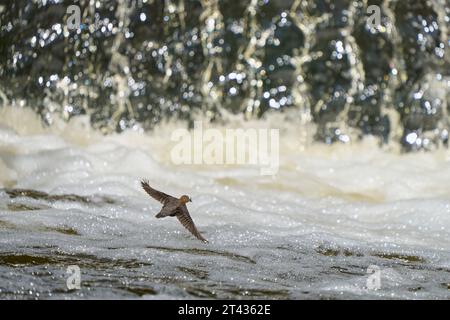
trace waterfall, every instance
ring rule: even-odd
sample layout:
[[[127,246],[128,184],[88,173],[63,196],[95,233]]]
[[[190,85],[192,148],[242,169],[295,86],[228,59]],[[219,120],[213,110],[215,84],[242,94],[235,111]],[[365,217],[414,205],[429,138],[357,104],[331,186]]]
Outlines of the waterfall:
[[[106,133],[131,128],[139,130],[152,128],[163,119],[178,118],[191,123],[199,113],[213,121],[223,121],[223,112],[242,114],[245,119],[257,118],[268,112],[283,112],[287,109],[296,109],[298,126],[315,123],[314,139],[328,143],[355,141],[368,134],[378,137],[381,143],[399,143],[405,151],[434,149],[447,145],[449,125],[450,67],[449,39],[450,5],[446,0],[421,1],[370,0],[358,1],[253,0],[249,1],[213,0],[183,0],[63,1],[39,0],[26,3],[11,1],[0,6],[0,89],[3,103],[7,101],[35,109],[46,123],[51,124],[55,116],[67,119],[79,115],[88,115],[93,126]],[[76,4],[80,9],[82,26],[75,30],[69,29],[67,7]],[[374,5],[380,9],[380,24],[374,27],[369,24],[368,7]]]

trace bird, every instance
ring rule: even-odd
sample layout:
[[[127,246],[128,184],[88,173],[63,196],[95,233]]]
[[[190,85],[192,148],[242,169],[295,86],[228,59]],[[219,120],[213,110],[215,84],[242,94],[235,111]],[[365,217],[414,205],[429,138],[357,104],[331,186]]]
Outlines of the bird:
[[[159,218],[163,218],[169,216],[173,217],[174,216],[178,218],[182,225],[198,239],[205,243],[209,243],[200,233],[197,229],[191,217],[187,208],[186,203],[192,202],[191,198],[187,195],[183,195],[178,199],[174,197],[162,192],[155,189],[150,186],[148,180],[141,180],[141,185],[148,195],[158,201],[163,205],[161,211],[154,217]]]

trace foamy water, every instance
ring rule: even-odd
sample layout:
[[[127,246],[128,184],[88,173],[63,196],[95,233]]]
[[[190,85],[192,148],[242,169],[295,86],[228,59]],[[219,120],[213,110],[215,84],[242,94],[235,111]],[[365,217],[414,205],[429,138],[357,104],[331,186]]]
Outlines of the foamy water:
[[[280,129],[280,167],[277,176],[262,176],[256,166],[226,166],[172,165],[170,134],[182,123],[167,123],[150,133],[133,131],[107,136],[97,133],[81,117],[68,124],[57,123],[49,128],[43,128],[35,115],[27,109],[3,108],[0,112],[0,292],[1,298],[197,298],[433,298],[450,299],[450,153],[447,149],[429,153],[401,154],[392,147],[380,148],[375,140],[369,138],[358,144],[329,146],[311,143],[308,133],[285,121],[278,115],[261,122],[231,123],[236,127],[271,127]],[[188,206],[198,228],[211,243],[204,244],[195,239],[174,218],[154,219],[160,205],[144,193],[139,184],[140,178],[147,178],[153,186],[175,196],[187,193],[194,200]],[[67,290],[66,267],[77,264],[81,270],[81,290]],[[380,268],[380,289],[369,288],[367,268],[372,265]]]

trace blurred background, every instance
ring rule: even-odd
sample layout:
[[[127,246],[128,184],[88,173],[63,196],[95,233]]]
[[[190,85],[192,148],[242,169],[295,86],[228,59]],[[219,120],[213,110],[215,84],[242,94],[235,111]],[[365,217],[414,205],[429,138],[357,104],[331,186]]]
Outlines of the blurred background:
[[[370,134],[385,142],[390,139],[401,144],[404,150],[432,149],[448,143],[450,79],[450,6],[447,0],[370,1],[330,0],[307,1],[297,0],[203,0],[46,1],[5,1],[0,7],[0,87],[2,100],[29,106],[38,112],[45,123],[51,124],[56,114],[66,120],[78,115],[88,115],[93,126],[105,132],[121,131],[127,128],[149,129],[163,119],[176,118],[191,121],[197,113],[213,121],[221,120],[223,111],[241,114],[248,118],[258,118],[268,111],[281,112],[290,108],[298,111],[298,126],[310,122],[317,124],[313,138],[327,143],[338,141],[346,142]],[[82,27],[70,31],[66,23],[69,16],[66,10],[72,3],[80,7]],[[368,23],[368,7],[375,4],[380,10],[379,26]]]

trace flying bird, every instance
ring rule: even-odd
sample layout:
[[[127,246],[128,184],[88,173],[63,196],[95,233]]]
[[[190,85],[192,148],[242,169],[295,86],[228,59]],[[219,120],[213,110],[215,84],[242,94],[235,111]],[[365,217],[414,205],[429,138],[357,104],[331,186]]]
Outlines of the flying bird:
[[[160,212],[156,216],[156,218],[163,218],[169,216],[176,216],[183,226],[189,231],[198,239],[206,243],[208,242],[200,233],[197,229],[190,215],[186,206],[186,202],[192,202],[191,198],[187,195],[183,195],[178,199],[174,197],[152,188],[146,180],[142,180],[141,183],[142,188],[153,198],[161,203],[163,206]]]

